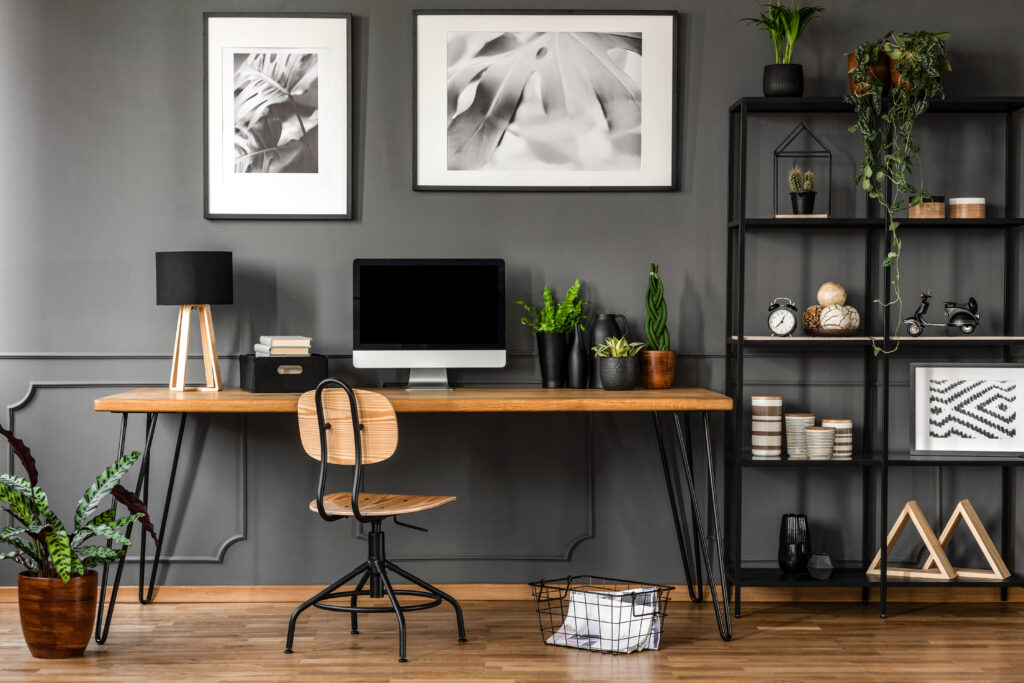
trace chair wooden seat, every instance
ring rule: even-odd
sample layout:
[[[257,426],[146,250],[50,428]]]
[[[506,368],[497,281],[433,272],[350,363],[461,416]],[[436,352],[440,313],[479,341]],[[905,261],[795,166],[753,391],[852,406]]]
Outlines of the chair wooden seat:
[[[457,499],[453,496],[442,496],[360,493],[359,498],[359,511],[363,516],[382,517],[405,514],[435,508]],[[327,514],[341,516],[353,516],[350,492],[340,492],[323,496],[324,507]],[[312,511],[317,511],[317,502],[315,498],[309,506]]]

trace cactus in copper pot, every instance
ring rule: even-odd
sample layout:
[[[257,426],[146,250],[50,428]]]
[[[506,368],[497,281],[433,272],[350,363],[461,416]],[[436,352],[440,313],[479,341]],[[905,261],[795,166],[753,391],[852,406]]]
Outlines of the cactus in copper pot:
[[[667,307],[664,297],[664,288],[658,272],[659,265],[652,263],[650,268],[648,285],[645,304],[646,308],[646,314],[645,329],[647,342],[646,347],[651,350],[666,351],[670,349],[670,336],[667,327]]]

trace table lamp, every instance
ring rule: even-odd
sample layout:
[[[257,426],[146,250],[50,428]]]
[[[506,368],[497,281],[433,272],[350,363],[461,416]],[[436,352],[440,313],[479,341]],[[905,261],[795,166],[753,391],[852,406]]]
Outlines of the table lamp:
[[[185,381],[192,310],[199,311],[206,385],[198,390],[209,391],[220,391],[222,386],[210,305],[233,303],[232,253],[217,251],[156,252],[156,283],[157,305],[178,305],[179,309],[169,388],[174,391],[186,391]]]

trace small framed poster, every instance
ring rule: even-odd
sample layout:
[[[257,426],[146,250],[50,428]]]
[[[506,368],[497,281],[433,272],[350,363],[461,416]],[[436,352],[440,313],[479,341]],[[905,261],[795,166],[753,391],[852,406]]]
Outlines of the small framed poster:
[[[351,14],[340,13],[204,13],[205,59],[204,104],[205,181],[204,214],[207,218],[252,219],[348,219],[352,217],[351,146]]]
[[[911,455],[1024,455],[1024,413],[1021,402],[1024,385],[1024,364],[1016,363],[972,364],[945,364],[911,363],[910,368],[912,396]]]
[[[415,190],[650,191],[677,189],[677,13],[673,11],[540,11],[414,11],[415,104],[413,185]]]

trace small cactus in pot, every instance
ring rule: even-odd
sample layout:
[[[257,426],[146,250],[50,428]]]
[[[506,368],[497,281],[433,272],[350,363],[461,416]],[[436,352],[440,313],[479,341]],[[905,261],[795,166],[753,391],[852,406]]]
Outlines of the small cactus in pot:
[[[795,166],[789,173],[787,177],[794,214],[799,215],[813,214],[816,194],[815,187],[815,174],[811,171],[805,172]]]
[[[640,342],[630,342],[624,337],[607,337],[603,342],[593,347],[594,354],[599,360],[599,371],[603,387],[607,390],[627,390],[632,389],[636,381],[637,367],[637,356],[645,345]]]

